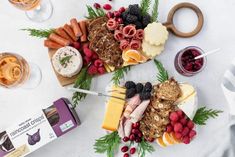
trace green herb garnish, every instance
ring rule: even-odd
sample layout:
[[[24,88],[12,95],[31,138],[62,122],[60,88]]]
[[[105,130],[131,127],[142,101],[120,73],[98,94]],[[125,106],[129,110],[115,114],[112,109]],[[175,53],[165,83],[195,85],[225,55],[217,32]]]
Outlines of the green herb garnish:
[[[120,81],[123,77],[124,79],[125,73],[126,75],[129,70],[130,70],[130,66],[125,66],[127,67],[123,67],[119,69],[115,70],[112,76],[112,81],[115,85],[119,85],[120,83]]]
[[[114,153],[118,148],[121,142],[121,140],[119,136],[117,131],[115,131],[102,137],[96,140],[95,144],[94,145],[95,152],[98,153],[102,154],[105,153],[107,154],[107,157],[114,157]]]
[[[157,75],[157,80],[161,83],[167,81],[169,78],[167,70],[165,70],[165,69],[162,64],[162,63],[155,59],[154,58],[154,62],[157,67],[157,68],[159,72]]]
[[[67,63],[69,62],[72,57],[72,55],[68,56],[66,56],[61,59],[59,60],[61,61],[59,61],[62,66],[63,66]]]
[[[28,31],[30,36],[41,38],[48,38],[50,34],[54,32],[56,30],[52,29],[34,29],[28,28],[26,29],[22,29],[20,30],[27,31]]]
[[[206,107],[202,107],[198,109],[193,119],[193,121],[195,124],[202,125],[206,125],[206,121],[210,118],[215,118],[219,115],[217,114],[224,112],[220,110],[206,109]]]
[[[150,8],[151,0],[142,0],[140,4],[141,12],[142,15],[144,15],[148,14]]]
[[[92,76],[87,73],[87,67],[86,67],[84,68],[83,68],[77,77],[76,82],[75,80],[74,88],[78,88],[88,90],[90,90],[92,80]],[[87,95],[88,94],[78,92],[74,92],[73,95],[72,99],[73,103],[73,107],[75,108],[81,100],[83,100]]]
[[[158,10],[159,0],[155,0],[154,3],[151,17],[151,22],[153,22],[157,21],[158,15]]]
[[[100,8],[98,9],[93,9],[93,7],[92,7],[88,5],[87,4],[86,8],[87,6],[88,16],[85,17],[88,19],[92,19],[105,16],[106,15],[104,10]]]
[[[152,145],[143,138],[142,137],[142,141],[139,143],[138,144],[137,150],[138,154],[139,157],[145,157],[146,153],[151,153],[155,151],[155,150]]]

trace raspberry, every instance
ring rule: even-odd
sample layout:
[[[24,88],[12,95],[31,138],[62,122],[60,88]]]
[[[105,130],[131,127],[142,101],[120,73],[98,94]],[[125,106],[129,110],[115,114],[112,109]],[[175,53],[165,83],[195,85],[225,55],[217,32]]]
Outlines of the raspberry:
[[[183,128],[182,124],[180,123],[176,123],[174,126],[174,131],[177,132],[182,132]]]
[[[181,133],[177,133],[176,131],[175,136],[177,139],[181,139],[182,138],[182,134]]]
[[[73,42],[72,46],[76,49],[79,50],[81,48],[81,44],[78,42]]]
[[[182,141],[184,142],[182,143],[189,144],[190,142],[190,138],[186,136],[187,137],[183,137]]]
[[[92,58],[93,52],[88,48],[84,48],[83,50],[85,55],[90,58],[91,56]]]
[[[99,59],[98,59],[94,61],[94,65],[97,67],[102,67],[103,66],[103,62]]]
[[[120,14],[121,13],[125,12],[125,8],[123,7],[122,6],[119,10]]]
[[[104,74],[106,71],[104,67],[99,67],[98,70],[99,75],[100,74]]]
[[[184,114],[182,110],[180,110],[176,111],[176,112],[179,117],[179,118],[183,118]]]
[[[97,67],[96,67],[93,65],[91,65],[88,69],[88,74],[93,75],[97,74],[98,70]]]
[[[194,127],[194,124],[190,119],[187,124],[187,126],[191,129],[195,128]]]
[[[195,130],[191,130],[189,133],[189,136],[191,139],[196,135],[196,131]]]
[[[190,129],[188,127],[185,127],[184,129],[183,127],[182,136],[185,136],[189,134]]]
[[[94,8],[98,9],[102,7],[101,6],[99,3],[94,3],[93,7],[94,5]]]
[[[93,53],[92,58],[92,60],[97,60],[99,58],[97,54],[95,53]]]
[[[171,112],[169,117],[171,121],[177,122],[179,119],[179,117],[177,113],[175,112]]]
[[[113,15],[114,13],[114,17],[120,17],[121,15],[122,14],[118,11],[114,11]]]
[[[113,7],[109,4],[105,4],[104,6],[103,4],[103,9],[107,10],[111,10],[112,8]]]
[[[185,126],[186,124],[187,126],[187,122],[186,118],[182,118],[181,120],[180,118],[180,123]]]
[[[173,127],[171,125],[167,125],[166,129],[167,133],[171,133],[173,131]]]
[[[173,127],[177,122],[172,121],[170,122]]]
[[[113,18],[114,16],[115,15],[111,12],[107,12],[106,16],[109,18]]]
[[[84,65],[88,65],[91,61],[92,60],[88,57],[86,55],[83,59],[84,63]]]

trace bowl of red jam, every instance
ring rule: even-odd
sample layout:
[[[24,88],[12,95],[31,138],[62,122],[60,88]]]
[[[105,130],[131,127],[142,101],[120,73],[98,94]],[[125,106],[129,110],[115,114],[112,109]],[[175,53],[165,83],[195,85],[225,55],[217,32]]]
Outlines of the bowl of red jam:
[[[203,57],[199,59],[196,59],[194,58],[200,55],[204,54],[204,52],[201,48],[194,46],[190,46],[178,52],[175,58],[175,60],[174,62],[176,70],[181,74],[185,76],[193,76],[197,74],[203,70],[206,64],[206,57]]]

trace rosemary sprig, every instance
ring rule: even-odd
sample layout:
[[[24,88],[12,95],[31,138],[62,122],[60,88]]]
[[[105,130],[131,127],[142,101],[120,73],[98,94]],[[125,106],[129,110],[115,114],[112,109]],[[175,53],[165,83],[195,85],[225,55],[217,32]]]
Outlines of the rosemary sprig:
[[[87,67],[86,67],[82,69],[77,78],[74,85],[74,88],[79,88],[87,90],[90,90],[92,80],[92,76],[87,73]],[[73,107],[75,108],[81,100],[83,100],[86,96],[86,94],[85,93],[75,92],[74,91],[72,99],[73,103]]]
[[[88,19],[92,19],[105,16],[106,15],[104,10],[101,8],[97,9],[93,9],[93,7],[92,7],[88,5],[87,4],[86,8],[87,6],[88,16],[84,16]]]
[[[195,124],[202,125],[206,125],[206,121],[210,118],[215,118],[219,115],[217,114],[224,112],[220,110],[207,109],[206,107],[202,107],[198,109],[193,119],[193,121]]]
[[[151,17],[151,21],[153,22],[157,21],[158,16],[158,12],[159,0],[154,0],[154,3]]]
[[[126,75],[129,70],[130,70],[130,66],[125,66],[127,67],[123,67],[119,69],[115,70],[112,76],[112,80],[111,80],[115,85],[119,85],[120,83],[120,81],[123,77],[124,79],[125,73]]]
[[[30,36],[41,38],[48,38],[50,34],[54,32],[56,30],[52,29],[37,29],[25,28],[27,29],[22,29],[20,30],[27,31],[28,31]]]
[[[151,0],[143,0],[140,2],[141,14],[144,15],[148,14],[150,8]]]
[[[70,56],[66,56],[59,60],[60,63],[63,67],[66,63],[70,62],[69,61],[72,57],[72,55],[68,55]]]
[[[137,150],[138,154],[139,157],[145,157],[146,153],[151,153],[155,151],[155,150],[152,145],[143,138],[142,137],[142,141],[139,143],[138,144]]]
[[[169,79],[168,73],[166,69],[165,71],[165,69],[162,64],[162,63],[155,59],[154,58],[154,62],[159,72],[157,75],[157,80],[162,83],[163,82],[164,82]]]
[[[117,150],[121,142],[121,140],[119,136],[117,131],[115,131],[102,137],[96,140],[95,144],[94,145],[95,152],[98,153],[102,154],[105,153],[107,154],[107,157],[114,157],[114,153],[116,149]]]

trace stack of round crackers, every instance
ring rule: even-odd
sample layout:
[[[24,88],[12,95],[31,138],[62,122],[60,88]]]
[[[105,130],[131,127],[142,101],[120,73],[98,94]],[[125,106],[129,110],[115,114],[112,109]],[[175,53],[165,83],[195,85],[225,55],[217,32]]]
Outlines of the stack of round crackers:
[[[142,43],[142,46],[143,52],[147,57],[152,58],[153,58],[158,55],[164,50],[164,46],[166,41],[168,38],[168,34],[167,28],[160,23],[152,22],[154,23],[148,24],[148,25],[144,30],[144,39]]]

